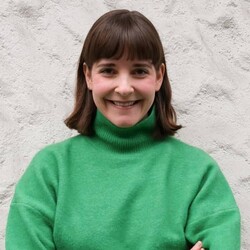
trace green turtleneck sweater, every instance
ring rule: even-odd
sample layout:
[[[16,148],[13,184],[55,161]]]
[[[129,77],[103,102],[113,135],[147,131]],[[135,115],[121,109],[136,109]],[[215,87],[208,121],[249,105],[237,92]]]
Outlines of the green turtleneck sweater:
[[[240,223],[239,212],[231,191],[226,181],[214,160],[201,150],[190,146],[172,137],[168,137],[161,141],[154,140],[151,136],[155,122],[154,111],[150,116],[131,128],[119,128],[113,125],[98,112],[95,121],[95,135],[91,137],[79,135],[63,142],[48,146],[36,155],[16,187],[9,214],[6,235],[6,250],[13,250],[21,249],[30,250],[48,250],[52,249],[69,250],[87,249],[92,250],[122,250],[126,249],[137,250],[153,250],[158,249],[177,250],[188,249],[199,240],[203,241],[205,249],[216,250],[240,250]]]

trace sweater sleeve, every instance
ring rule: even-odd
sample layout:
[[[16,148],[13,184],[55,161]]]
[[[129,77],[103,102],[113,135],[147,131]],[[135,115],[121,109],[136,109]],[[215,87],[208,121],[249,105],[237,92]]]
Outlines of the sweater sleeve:
[[[225,178],[216,163],[210,158],[208,165],[200,183],[199,189],[190,206],[187,224],[185,230],[186,236],[189,242],[194,243],[200,240],[203,242],[203,247],[207,250],[240,250],[240,214],[231,190]]]
[[[35,249],[40,250],[50,250],[55,249],[53,238],[53,227],[56,201],[57,173],[55,170],[56,163],[53,155],[43,150],[34,157],[34,158],[18,183],[15,192],[10,208],[7,224],[6,233],[6,250],[24,249],[27,250]]]

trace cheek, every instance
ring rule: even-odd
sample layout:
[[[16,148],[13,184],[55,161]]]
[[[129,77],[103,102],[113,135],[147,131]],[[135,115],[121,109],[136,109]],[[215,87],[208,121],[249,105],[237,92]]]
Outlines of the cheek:
[[[105,86],[104,87],[101,83],[100,85],[93,85],[92,89],[92,93],[95,95],[100,96],[105,95],[106,92],[107,94],[108,90]]]
[[[156,89],[156,85],[155,81],[149,80],[146,81],[142,83],[143,84],[138,83],[137,88],[136,88],[138,92],[142,93],[145,96],[151,97],[155,95]]]
[[[100,96],[104,95],[111,90],[112,86],[110,82],[106,81],[105,82],[102,78],[98,77],[94,77],[92,80],[92,91],[93,95],[99,95],[97,96],[101,95]]]

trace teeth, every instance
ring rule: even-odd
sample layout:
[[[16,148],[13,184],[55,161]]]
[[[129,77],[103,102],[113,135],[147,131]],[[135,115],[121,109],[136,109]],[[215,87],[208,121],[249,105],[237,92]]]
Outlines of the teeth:
[[[125,102],[113,101],[114,104],[118,106],[126,107],[131,106],[135,104],[135,101]]]

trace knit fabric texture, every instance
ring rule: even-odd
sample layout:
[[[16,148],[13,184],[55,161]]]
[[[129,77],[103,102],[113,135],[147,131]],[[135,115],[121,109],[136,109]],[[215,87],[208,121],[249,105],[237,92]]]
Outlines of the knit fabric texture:
[[[203,241],[204,248],[211,250],[240,250],[240,214],[232,193],[227,182],[215,161],[203,151],[182,142],[170,136],[163,140],[157,140],[152,137],[155,121],[154,110],[147,118],[130,128],[119,128],[109,122],[101,113],[97,112],[94,126],[96,134],[90,137],[79,135],[59,143],[48,146],[40,151],[34,158],[17,185],[10,209],[6,233],[6,249],[45,250],[55,249],[74,250],[82,249],[95,250],[123,250],[127,249],[136,250],[152,250],[159,249],[180,250],[189,249],[199,240]]]

